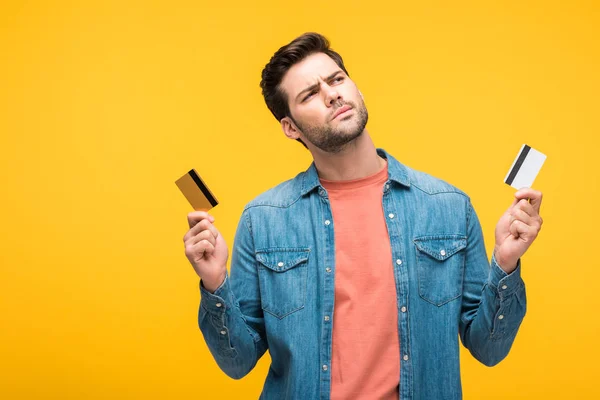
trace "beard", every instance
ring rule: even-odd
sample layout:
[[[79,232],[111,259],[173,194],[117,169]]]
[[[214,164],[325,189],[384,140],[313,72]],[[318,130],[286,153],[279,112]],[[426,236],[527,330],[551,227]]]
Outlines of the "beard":
[[[332,127],[329,123],[324,125],[310,124],[300,123],[292,118],[293,121],[303,133],[307,140],[322,151],[330,153],[338,153],[342,151],[346,145],[362,135],[366,126],[368,119],[368,112],[363,101],[358,107],[354,102],[346,101],[337,101],[334,112],[344,105],[348,105],[352,107],[354,114],[338,122],[337,127]]]

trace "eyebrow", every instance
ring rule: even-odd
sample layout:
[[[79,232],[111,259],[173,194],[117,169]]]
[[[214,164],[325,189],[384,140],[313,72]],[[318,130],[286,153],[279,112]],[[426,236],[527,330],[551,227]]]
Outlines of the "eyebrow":
[[[305,92],[311,91],[315,89],[319,86],[319,83],[316,83],[306,88],[299,93],[296,97],[296,102],[300,96],[301,97]],[[326,76],[325,81],[329,81],[335,77],[335,76],[344,71],[340,69],[331,74],[327,77]]]

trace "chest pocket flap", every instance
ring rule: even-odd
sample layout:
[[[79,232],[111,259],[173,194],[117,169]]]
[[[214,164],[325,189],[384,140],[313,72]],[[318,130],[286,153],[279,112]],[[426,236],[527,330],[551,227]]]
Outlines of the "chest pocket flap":
[[[260,252],[256,254],[256,259],[264,266],[275,272],[284,272],[308,260],[309,249],[294,250],[278,249],[277,250]]]
[[[416,238],[414,242],[418,250],[440,261],[444,261],[445,260],[466,247],[466,238],[456,235],[446,235],[448,236],[424,237]]]

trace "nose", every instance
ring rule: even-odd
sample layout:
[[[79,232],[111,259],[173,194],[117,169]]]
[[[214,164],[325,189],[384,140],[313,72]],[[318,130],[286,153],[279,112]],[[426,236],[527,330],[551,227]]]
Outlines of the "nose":
[[[342,99],[342,97],[334,87],[327,85],[325,91],[326,96],[325,97],[325,101],[327,106],[330,107],[334,105],[337,101]]]

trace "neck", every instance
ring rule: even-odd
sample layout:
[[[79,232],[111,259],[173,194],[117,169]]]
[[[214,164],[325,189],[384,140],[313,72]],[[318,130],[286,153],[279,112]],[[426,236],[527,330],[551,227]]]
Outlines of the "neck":
[[[377,154],[376,149],[366,129],[361,136],[346,145],[343,150],[337,153],[330,153],[324,152],[318,149],[313,149],[312,153],[317,171],[320,178],[335,181],[341,181],[358,179],[372,175],[380,171],[385,165],[386,161]]]

